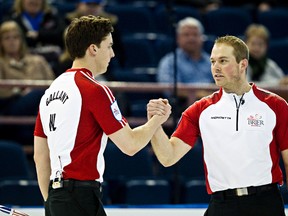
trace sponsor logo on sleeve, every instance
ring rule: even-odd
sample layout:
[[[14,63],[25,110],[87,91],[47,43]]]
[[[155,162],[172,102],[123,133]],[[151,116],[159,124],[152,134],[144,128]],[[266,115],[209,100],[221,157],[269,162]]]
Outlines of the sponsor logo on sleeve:
[[[122,119],[122,115],[117,103],[117,101],[114,101],[111,105],[111,110],[116,120],[121,121]]]

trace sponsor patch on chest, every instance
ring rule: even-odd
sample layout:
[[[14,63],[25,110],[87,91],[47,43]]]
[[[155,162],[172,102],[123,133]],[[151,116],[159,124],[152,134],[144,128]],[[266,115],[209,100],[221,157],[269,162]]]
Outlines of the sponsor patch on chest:
[[[247,123],[248,127],[255,128],[260,128],[265,126],[264,118],[263,114],[261,114],[255,113],[257,114],[252,114],[247,117]]]

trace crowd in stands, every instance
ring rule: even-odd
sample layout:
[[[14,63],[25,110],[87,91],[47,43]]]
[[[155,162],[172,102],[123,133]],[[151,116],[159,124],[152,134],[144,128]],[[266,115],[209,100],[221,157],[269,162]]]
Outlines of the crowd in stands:
[[[245,38],[251,55],[248,73],[250,81],[270,85],[287,84],[288,65],[285,69],[274,59],[269,56],[269,46],[273,40],[287,40],[288,36],[274,39],[274,31],[270,33],[269,27],[262,24],[255,18],[255,14],[277,8],[287,9],[284,1],[276,0],[268,0],[249,2],[242,1],[214,0],[200,1],[196,0],[152,1],[127,0],[120,2],[116,0],[90,0],[70,1],[26,0],[18,0],[10,1],[2,0],[1,40],[0,73],[1,79],[53,79],[65,71],[71,66],[72,60],[66,51],[63,42],[66,28],[73,18],[90,14],[103,16],[111,19],[114,26],[113,38],[114,42],[113,48],[116,56],[112,61],[106,74],[98,78],[99,80],[112,81],[146,81],[170,83],[174,83],[174,72],[177,73],[177,83],[213,83],[210,68],[209,54],[214,40],[219,35],[209,32],[209,26],[205,20],[205,15],[223,8],[234,8],[238,7],[249,8],[252,21],[238,36]],[[14,89],[1,90],[1,115],[34,115],[39,99],[39,95],[34,101],[33,108],[26,108],[33,105],[24,101],[34,92],[26,89]],[[154,28],[141,30],[132,33],[131,29],[125,30],[126,26],[133,25],[141,27],[144,23],[138,23],[137,19],[141,20],[140,16],[129,18],[128,8],[145,8],[153,20]],[[160,11],[168,16],[157,23],[157,15]],[[166,24],[174,29],[175,34],[170,31],[166,32],[161,26]],[[13,46],[8,43],[16,44],[14,54],[7,53]],[[198,12],[189,16],[190,8]],[[14,26],[10,33],[6,26]],[[24,108],[19,107],[20,100],[24,104]],[[240,23],[231,23],[237,28]],[[132,22],[123,23],[126,18]],[[121,14],[118,10],[123,9],[125,13]],[[149,72],[149,79],[144,78],[143,73],[146,77]],[[231,34],[230,28],[224,30]],[[8,41],[11,36],[11,42]]]
[[[177,83],[213,83],[210,67],[209,53],[214,40],[218,35],[211,33],[207,33],[207,26],[205,22],[205,14],[228,7],[251,7],[255,16],[255,11],[266,11],[278,8],[287,9],[284,1],[276,0],[258,1],[253,3],[249,2],[242,2],[223,0],[214,0],[200,1],[194,0],[154,1],[153,5],[145,1],[127,1],[119,2],[115,0],[98,0],[62,1],[62,8],[60,2],[48,2],[48,0],[16,0],[12,2],[3,0],[2,7],[10,5],[10,8],[2,8],[1,33],[0,79],[53,79],[70,67],[72,60],[67,53],[63,44],[66,26],[70,23],[73,18],[90,14],[108,17],[112,20],[114,27],[113,37],[114,41],[113,47],[116,57],[111,63],[108,72],[98,79],[109,81],[118,81],[118,77],[122,77],[122,81],[146,80],[141,78],[136,78],[139,74],[139,70],[142,66],[142,73],[151,73],[151,67],[154,68],[152,81],[173,83],[175,70],[177,73]],[[287,84],[287,69],[278,64],[277,60],[269,56],[269,46],[271,41],[276,40],[269,32],[269,28],[253,19],[249,26],[237,36],[242,36],[246,41],[250,49],[251,56],[250,65],[248,72],[250,81],[270,85]],[[150,18],[156,19],[156,12],[162,10],[168,14],[167,18],[174,18],[175,36],[169,32],[156,32],[159,27],[154,28],[153,32],[142,34],[125,32],[123,23],[124,17],[118,14],[116,8],[140,8],[146,8],[149,12]],[[33,109],[20,108],[17,102],[32,94],[26,89],[6,89],[1,91],[1,104],[5,104],[1,109],[1,115],[30,115],[35,114],[35,108],[38,103],[38,99],[34,100],[35,104]],[[199,17],[190,17],[188,12],[181,14],[179,7],[189,9],[195,9],[200,13]],[[145,23],[137,23],[137,17],[131,17],[131,21],[135,22],[139,27]],[[158,54],[149,64],[144,63],[148,59]],[[147,49],[153,49],[149,54],[141,55]],[[134,66],[128,66],[127,62],[137,61]],[[288,35],[277,40],[287,41]],[[7,53],[13,48],[14,43],[14,54]],[[145,39],[146,45],[139,45]],[[239,23],[233,23],[236,29]],[[63,10],[65,4],[70,6]],[[175,58],[177,67],[173,66]],[[131,45],[131,37],[135,44]],[[229,28],[226,34],[230,34]],[[122,74],[128,73],[126,77]],[[156,26],[157,21],[153,22]],[[25,102],[26,106],[30,103]],[[128,12],[125,16],[129,16]]]
[[[51,80],[55,78],[55,76],[51,67],[43,56],[29,53],[27,49],[26,41],[22,31],[17,22],[12,20],[8,21],[4,21],[0,26],[0,79],[19,79],[42,80]],[[38,104],[42,95],[43,95],[44,91],[35,89],[14,87],[12,88],[0,88],[0,111],[1,115],[19,116],[24,115],[22,116],[36,115],[38,111]],[[1,130],[2,138],[11,138],[16,139],[21,142],[27,140],[25,139],[31,140],[31,133],[33,133],[33,127],[27,127],[11,125],[9,127],[5,125],[1,125]]]

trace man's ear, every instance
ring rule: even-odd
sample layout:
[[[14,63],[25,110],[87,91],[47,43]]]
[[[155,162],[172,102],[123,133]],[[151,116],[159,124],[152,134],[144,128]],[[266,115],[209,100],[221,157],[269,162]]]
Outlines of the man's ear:
[[[94,54],[95,54],[96,51],[97,53],[97,46],[95,44],[91,44],[89,47],[90,52]]]
[[[249,63],[248,59],[244,59],[240,61],[240,68],[244,70],[245,72],[247,68]]]

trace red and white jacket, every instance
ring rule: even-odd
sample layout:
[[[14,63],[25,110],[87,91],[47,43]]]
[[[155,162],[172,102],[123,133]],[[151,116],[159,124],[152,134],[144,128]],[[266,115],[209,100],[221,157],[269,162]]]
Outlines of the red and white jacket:
[[[108,135],[117,131],[125,126],[128,121],[122,116],[116,100],[112,93],[108,87],[96,81],[89,70],[84,69],[71,69],[60,75],[51,85],[46,91],[42,98],[40,103],[39,112],[36,122],[34,135],[47,138],[50,154],[51,165],[52,171],[50,179],[54,179],[57,172],[63,171],[63,175],[64,179],[88,180],[94,180],[103,181],[103,174],[105,166],[103,154],[107,143]]]
[[[204,167],[208,194],[228,189],[263,185],[271,183],[283,184],[282,173],[279,166],[280,152],[288,148],[288,109],[287,102],[280,97],[272,93],[259,88],[253,84],[252,88],[249,92],[244,94],[242,98],[234,94],[227,93],[222,89],[207,97],[196,102],[187,109],[183,114],[176,130],[172,135],[179,138],[192,147],[194,146],[197,137],[201,136],[203,144],[203,149]],[[191,172],[193,172],[193,166],[197,166],[197,164],[191,164]]]

